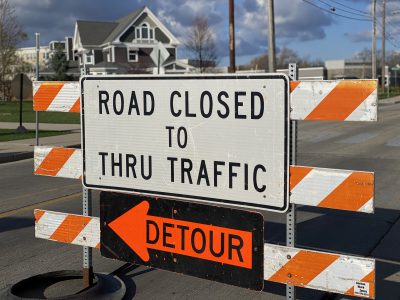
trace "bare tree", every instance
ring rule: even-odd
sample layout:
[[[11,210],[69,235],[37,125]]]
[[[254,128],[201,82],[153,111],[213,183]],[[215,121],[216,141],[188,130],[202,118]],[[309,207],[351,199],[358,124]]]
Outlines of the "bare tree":
[[[10,81],[14,72],[14,68],[17,63],[16,48],[19,43],[26,38],[26,34],[23,32],[22,28],[17,19],[14,8],[10,5],[9,0],[0,0],[0,99],[4,100],[9,99],[10,87]]]
[[[195,66],[198,67],[201,73],[205,72],[208,69],[216,66],[218,57],[214,34],[206,18],[201,16],[197,16],[194,21],[188,32],[187,37],[184,43],[186,47],[191,53],[196,62],[195,61]]]
[[[278,50],[276,57],[276,69],[284,69],[288,68],[288,63],[297,63],[301,67],[305,67],[322,66],[323,62],[319,60],[312,60],[308,57],[301,57],[294,51],[288,48],[284,47],[284,48]],[[268,70],[268,54],[263,54],[253,59],[250,63],[251,68],[263,69]]]

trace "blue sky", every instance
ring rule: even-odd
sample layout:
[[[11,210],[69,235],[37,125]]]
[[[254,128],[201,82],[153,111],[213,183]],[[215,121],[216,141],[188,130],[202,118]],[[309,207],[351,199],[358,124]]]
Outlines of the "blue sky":
[[[34,46],[34,32],[40,32],[42,44],[46,44],[52,40],[62,39],[68,35],[73,35],[74,24],[77,19],[86,20],[114,20],[144,5],[148,6],[180,40],[184,39],[187,29],[196,15],[206,16],[214,31],[217,41],[221,65],[227,64],[228,46],[228,0],[146,0],[13,0],[9,0],[15,7],[17,15],[30,39],[20,46]],[[349,58],[362,49],[371,47],[371,21],[363,21],[347,19],[325,12],[321,8],[353,18],[367,19],[370,11],[371,0],[275,0],[276,40],[277,47],[287,47],[292,49],[302,56],[307,56],[312,59],[334,59]],[[252,58],[265,52],[267,48],[267,15],[266,0],[235,0],[235,7],[237,59],[238,63],[243,64],[249,62]],[[387,29],[394,43],[400,45],[400,0],[387,0],[387,12],[388,20]],[[400,50],[387,41],[387,50]],[[377,0],[378,4],[378,22],[381,23],[380,10],[381,0]],[[180,51],[181,57],[186,55],[185,51]],[[378,50],[381,43],[378,39]]]

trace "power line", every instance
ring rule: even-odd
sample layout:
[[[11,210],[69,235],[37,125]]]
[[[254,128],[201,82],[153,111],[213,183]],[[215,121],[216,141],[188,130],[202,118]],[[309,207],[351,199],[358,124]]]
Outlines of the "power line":
[[[329,13],[340,17],[349,19],[353,20],[362,21],[371,21],[371,19],[363,18],[365,19],[359,18],[351,17],[336,13],[332,11],[319,6],[312,2],[307,0],[301,0],[304,2],[321,10]]]
[[[397,42],[397,41],[390,32],[386,34],[385,39],[386,40],[393,46],[397,48],[400,48],[400,46]],[[378,27],[382,30],[382,25],[377,22]]]
[[[321,0],[316,0],[330,7],[330,10],[334,12],[337,10],[342,11],[349,14],[358,16],[367,17],[371,17],[371,15],[369,14],[363,14],[355,12],[354,12],[344,9],[336,7],[325,1]]]
[[[365,15],[369,16],[371,15],[367,12],[361,10],[355,9],[347,5],[341,3],[341,2],[334,0],[329,0],[332,2],[342,6],[343,7],[345,7],[354,11],[356,11]]]

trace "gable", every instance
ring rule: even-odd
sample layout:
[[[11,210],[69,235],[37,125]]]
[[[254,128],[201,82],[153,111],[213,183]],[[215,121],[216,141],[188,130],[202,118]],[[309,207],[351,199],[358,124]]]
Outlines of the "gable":
[[[143,23],[147,23],[152,27],[157,27],[156,23],[149,17],[147,13],[143,13],[134,23],[133,26],[139,26]]]
[[[118,24],[114,22],[107,22],[85,21],[77,21],[77,29],[80,39],[82,46],[99,46],[104,43],[105,40],[110,33],[116,28]]]
[[[158,19],[146,6],[140,12],[136,11],[135,14],[132,14],[119,20],[121,22],[118,27],[114,31],[107,39],[108,42],[124,42],[129,43],[133,41],[136,37],[136,30],[134,29],[145,23],[154,30],[154,35],[156,40],[162,42],[162,43],[178,45],[180,43],[176,38]],[[126,22],[129,20],[130,18],[130,22]]]

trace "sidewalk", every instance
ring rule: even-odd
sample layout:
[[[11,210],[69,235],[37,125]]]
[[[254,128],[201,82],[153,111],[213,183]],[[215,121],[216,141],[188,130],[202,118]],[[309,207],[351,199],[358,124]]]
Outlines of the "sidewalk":
[[[65,131],[69,131],[80,130],[80,124],[58,124],[44,123],[40,123],[39,126],[40,130],[44,130]],[[19,125],[19,123],[15,122],[0,122],[0,129],[16,129]],[[34,130],[37,128],[36,127],[35,123],[23,123],[23,125],[26,129],[30,130]]]
[[[378,100],[378,105],[390,105],[400,103],[400,96],[397,96],[393,97],[380,100]]]
[[[0,163],[10,162],[25,159],[32,158],[35,144],[35,139],[27,139],[25,140],[19,140],[4,142],[0,142]],[[81,135],[79,131],[75,133],[49,137],[40,138],[39,134],[39,143],[43,146],[47,145],[51,146],[68,147],[76,146],[81,144]],[[58,125],[56,124],[47,124],[50,125]],[[55,130],[54,127],[51,129]],[[58,129],[61,130],[66,130],[64,129]]]

